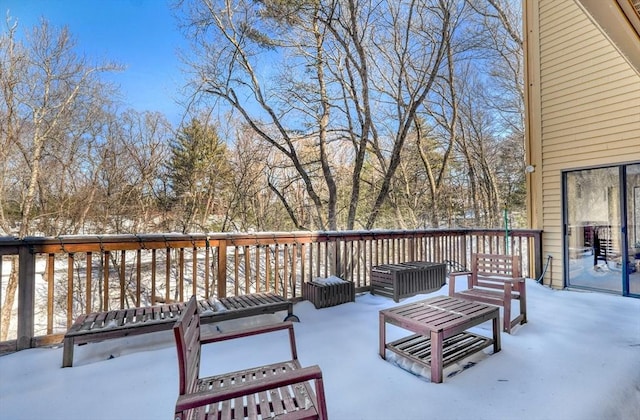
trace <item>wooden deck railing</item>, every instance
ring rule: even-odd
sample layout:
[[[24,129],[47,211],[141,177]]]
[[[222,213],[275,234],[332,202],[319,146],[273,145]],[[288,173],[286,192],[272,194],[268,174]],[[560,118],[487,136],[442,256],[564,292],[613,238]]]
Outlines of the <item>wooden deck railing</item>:
[[[465,267],[472,252],[520,254],[525,275],[536,278],[542,270],[541,232],[536,230],[511,230],[505,242],[505,230],[457,229],[453,230],[377,231],[306,232],[238,234],[177,234],[33,237],[20,239],[0,237],[0,306],[5,304],[7,280],[14,272],[18,277],[18,290],[8,331],[0,331],[0,353],[59,342],[63,334],[78,315],[94,311],[150,305],[158,302],[185,301],[193,294],[199,297],[237,295],[253,292],[273,291],[291,299],[300,298],[302,281],[333,275],[355,282],[357,291],[368,291],[370,284],[370,267],[374,265],[418,260],[440,262],[453,261]]]

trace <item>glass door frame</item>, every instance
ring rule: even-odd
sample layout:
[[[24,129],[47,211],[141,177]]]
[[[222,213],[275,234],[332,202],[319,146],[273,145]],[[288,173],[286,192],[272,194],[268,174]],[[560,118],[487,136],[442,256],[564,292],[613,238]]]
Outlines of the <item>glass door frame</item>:
[[[569,284],[570,266],[569,267],[570,253],[568,236],[569,232],[568,195],[567,178],[569,174],[581,171],[614,168],[618,168],[618,187],[620,192],[618,203],[618,208],[620,220],[621,250],[621,261],[622,265],[621,276],[622,285],[621,292],[622,296],[636,297],[640,298],[640,294],[630,293],[629,284],[630,286],[629,256],[627,251],[629,247],[628,220],[627,201],[635,199],[627,189],[627,166],[637,164],[638,163],[632,162],[613,165],[605,165],[565,170],[561,171],[562,239],[563,261],[563,277],[564,287],[569,287],[579,289],[584,289],[613,294],[620,295],[620,292],[608,289],[590,287],[581,285]]]

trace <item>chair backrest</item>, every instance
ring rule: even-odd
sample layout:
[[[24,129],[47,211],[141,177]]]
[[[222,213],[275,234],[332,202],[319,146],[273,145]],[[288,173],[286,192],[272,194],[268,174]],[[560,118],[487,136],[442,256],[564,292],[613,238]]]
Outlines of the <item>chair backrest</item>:
[[[195,392],[200,370],[200,354],[201,350],[200,341],[200,319],[197,302],[194,295],[187,304],[175,324],[173,328],[177,351],[179,371],[179,394],[183,395]]]
[[[496,284],[486,282],[496,278],[517,278],[521,277],[520,270],[520,261],[519,256],[513,255],[487,254],[472,254],[472,281],[474,286],[492,287]]]

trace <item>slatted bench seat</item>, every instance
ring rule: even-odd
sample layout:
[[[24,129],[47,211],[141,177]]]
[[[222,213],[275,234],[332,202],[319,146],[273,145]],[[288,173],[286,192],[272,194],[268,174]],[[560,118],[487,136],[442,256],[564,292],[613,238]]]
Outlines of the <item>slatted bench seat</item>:
[[[74,345],[80,345],[88,343],[167,330],[171,330],[176,321],[185,308],[185,303],[172,303],[143,307],[96,312],[79,316],[66,333],[63,340],[63,358],[62,367],[72,367],[73,361]],[[217,299],[212,298],[199,300],[198,304],[203,323],[211,323],[251,316],[287,311],[286,320],[299,321],[293,313],[293,303],[276,294],[270,293],[256,293],[247,295],[228,297]]]

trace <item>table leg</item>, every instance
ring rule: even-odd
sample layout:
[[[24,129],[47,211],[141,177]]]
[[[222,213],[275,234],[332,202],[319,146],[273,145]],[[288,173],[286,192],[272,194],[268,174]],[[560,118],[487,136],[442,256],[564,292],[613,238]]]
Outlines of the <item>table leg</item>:
[[[493,352],[496,353],[500,351],[501,349],[501,344],[500,339],[501,331],[499,311],[498,312],[497,316],[493,318]]]
[[[382,358],[386,360],[386,327],[385,318],[384,314],[380,313],[379,316],[379,353]]]
[[[443,383],[443,332],[431,332],[430,336],[431,340],[431,382],[436,383]]]

